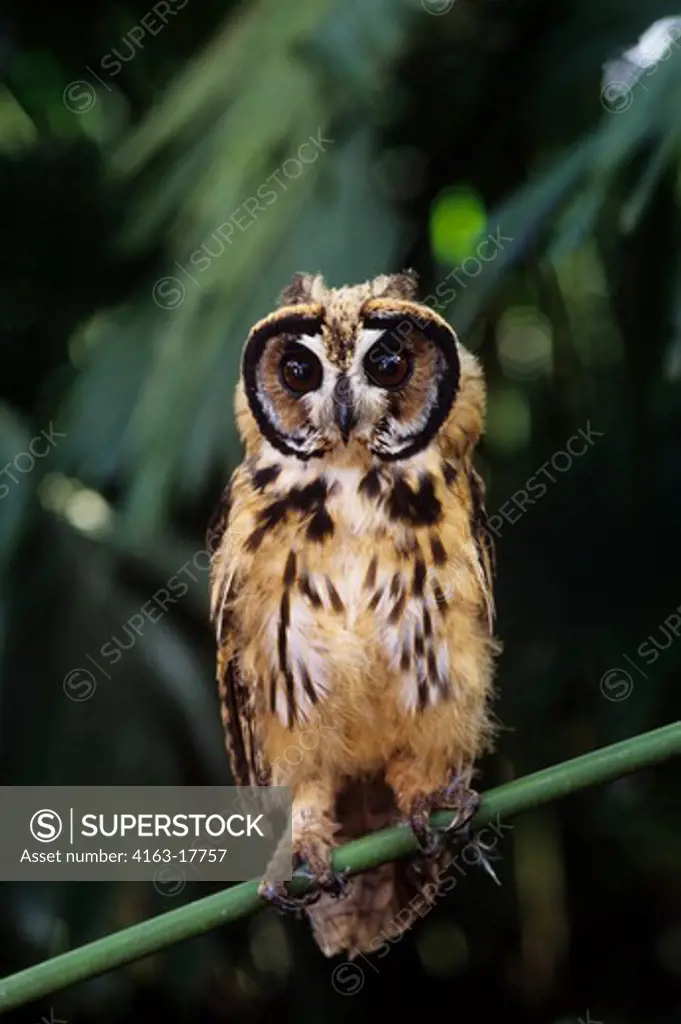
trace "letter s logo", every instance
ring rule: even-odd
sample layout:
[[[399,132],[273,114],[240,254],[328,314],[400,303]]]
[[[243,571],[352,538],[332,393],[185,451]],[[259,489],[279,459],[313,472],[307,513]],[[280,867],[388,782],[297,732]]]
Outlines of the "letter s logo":
[[[62,829],[62,822],[60,817],[55,811],[48,809],[42,809],[34,814],[31,819],[29,826],[32,836],[37,840],[41,842],[51,842],[57,839],[61,833]]]

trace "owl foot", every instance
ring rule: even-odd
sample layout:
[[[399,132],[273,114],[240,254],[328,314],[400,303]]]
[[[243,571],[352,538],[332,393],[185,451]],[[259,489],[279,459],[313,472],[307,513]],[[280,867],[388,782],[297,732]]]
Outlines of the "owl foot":
[[[327,894],[339,898],[343,898],[348,894],[349,886],[349,871],[336,872],[331,869],[330,862],[331,849],[319,842],[312,841],[301,846],[294,858],[294,863],[297,869],[301,869],[303,874],[310,878],[314,886],[314,891]]]
[[[312,882],[312,888],[307,892],[297,896],[289,893],[286,882],[261,882],[258,891],[260,897],[282,912],[299,915],[305,908],[317,902],[324,893],[339,899],[345,898],[349,894],[350,875],[348,871],[335,872],[330,869],[327,862],[316,873],[303,854],[299,852],[294,859],[295,869]]]
[[[310,878],[316,890],[338,898],[347,895],[349,884],[349,872],[337,872],[332,869],[331,856],[335,844],[333,838],[333,826],[324,818],[319,824],[309,820],[294,838],[294,866]]]
[[[283,913],[299,916],[305,909],[318,901],[324,893],[339,899],[345,898],[349,892],[349,872],[327,872],[324,876],[318,877],[310,876],[314,887],[306,893],[296,896],[288,892],[285,882],[262,882],[258,889],[258,893],[261,898]]]
[[[451,835],[455,834],[457,839],[467,838],[470,830],[470,823],[480,805],[480,796],[457,778],[450,785],[425,796],[418,797],[413,802],[409,819],[409,823],[423,855],[429,858],[436,856],[444,849]],[[450,809],[458,812],[451,824],[443,831],[437,830],[430,825],[430,813],[437,809]]]
[[[258,888],[258,894],[263,900],[282,912],[299,916],[305,908],[317,902],[322,894],[321,889],[314,889],[297,896],[290,894],[287,889],[285,882],[272,882],[262,881]]]

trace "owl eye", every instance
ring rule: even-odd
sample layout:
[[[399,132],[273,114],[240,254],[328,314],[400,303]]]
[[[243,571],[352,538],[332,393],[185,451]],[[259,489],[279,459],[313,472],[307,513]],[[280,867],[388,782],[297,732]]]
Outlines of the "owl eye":
[[[364,368],[366,376],[372,384],[387,389],[392,389],[402,386],[410,378],[413,368],[413,357],[403,349],[399,351],[391,351],[384,341],[379,341],[370,349],[364,360]]]
[[[302,345],[296,345],[288,348],[282,358],[280,365],[280,376],[283,384],[293,395],[301,395],[318,389],[322,380],[322,366],[316,355]]]

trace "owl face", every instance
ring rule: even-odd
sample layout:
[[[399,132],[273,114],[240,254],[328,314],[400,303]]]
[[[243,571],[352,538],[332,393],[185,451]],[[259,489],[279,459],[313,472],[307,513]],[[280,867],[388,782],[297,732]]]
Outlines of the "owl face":
[[[242,363],[242,384],[252,412],[264,437],[278,450],[304,460],[358,444],[382,460],[401,460],[422,450],[445,422],[458,391],[460,368],[456,335],[450,326],[432,310],[412,300],[416,280],[411,274],[384,276],[353,288],[327,289],[321,278],[300,274],[282,295],[282,306],[254,327],[245,346]]]

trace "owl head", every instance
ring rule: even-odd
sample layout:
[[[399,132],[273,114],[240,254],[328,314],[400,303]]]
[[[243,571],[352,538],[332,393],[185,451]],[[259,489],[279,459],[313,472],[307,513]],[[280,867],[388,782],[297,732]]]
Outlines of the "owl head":
[[[415,300],[417,280],[412,272],[383,276],[357,286],[328,289],[320,275],[297,274],[282,294],[279,307],[253,327],[243,350],[241,387],[260,434],[278,450],[304,461],[333,451],[359,445],[384,461],[405,459],[425,448],[446,420],[458,393],[461,373],[460,350],[454,330],[437,313]]]

